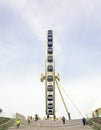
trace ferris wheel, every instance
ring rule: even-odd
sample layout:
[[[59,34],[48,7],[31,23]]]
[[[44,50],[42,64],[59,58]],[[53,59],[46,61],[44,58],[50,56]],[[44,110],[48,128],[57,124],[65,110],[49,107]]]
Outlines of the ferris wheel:
[[[45,80],[45,104],[46,108],[45,112],[47,116],[47,118],[51,116],[53,116],[55,119],[55,64],[54,53],[54,49],[53,36],[53,32],[52,30],[48,30],[47,33],[47,39],[46,50],[46,54],[45,69],[45,75],[41,75],[41,81]]]
[[[68,109],[63,97],[61,90],[62,89],[71,102],[81,115],[83,115],[84,118],[84,116],[77,107],[71,99],[69,95],[67,94],[66,93],[61,86],[59,82],[60,81],[59,74],[55,74],[55,64],[54,49],[53,35],[53,31],[52,30],[48,30],[47,33],[47,37],[46,52],[45,68],[45,74],[41,74],[41,82],[45,81],[45,107],[46,105],[45,109],[46,107],[45,113],[47,117],[47,118],[52,117],[55,119],[56,117],[55,99],[55,88],[57,87],[58,90],[60,95],[66,111],[68,115],[69,120],[71,119],[69,110]]]
[[[53,38],[53,34],[52,30],[48,30],[47,35],[47,44],[46,59],[46,63],[45,68],[46,78],[45,82],[46,86],[46,114],[47,116],[52,115],[56,116],[55,115],[55,66],[54,51],[54,47]]]

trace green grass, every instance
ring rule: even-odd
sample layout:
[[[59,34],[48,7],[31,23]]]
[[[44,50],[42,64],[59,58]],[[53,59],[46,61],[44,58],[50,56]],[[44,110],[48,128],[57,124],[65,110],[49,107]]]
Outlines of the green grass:
[[[0,117],[0,125],[8,121],[9,120],[11,119],[9,118]]]
[[[93,118],[88,121],[88,124],[95,130],[101,130],[101,118],[99,117],[97,118]]]
[[[92,120],[96,123],[101,124],[101,117],[97,117],[99,118],[93,118]]]
[[[6,130],[11,126],[13,125],[14,121],[14,119],[7,118],[1,117],[0,118],[0,130]]]

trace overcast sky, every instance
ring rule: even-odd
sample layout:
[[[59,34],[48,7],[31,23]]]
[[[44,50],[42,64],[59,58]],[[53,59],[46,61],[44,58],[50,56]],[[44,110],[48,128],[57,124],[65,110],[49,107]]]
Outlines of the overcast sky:
[[[40,74],[45,72],[45,54],[47,35],[47,30],[53,30],[54,36],[55,52],[55,56],[56,72],[60,72],[61,85],[69,95],[73,101],[83,114],[87,114],[92,111],[99,99],[101,94],[101,0],[38,0],[0,0],[0,108],[2,108],[4,112],[10,113],[14,113],[18,112],[27,115],[35,115],[37,112],[40,116],[44,116],[45,112],[45,86],[44,82],[40,82]],[[63,104],[57,91],[56,96],[56,115],[58,116],[67,115],[64,108]],[[77,118],[81,117],[81,116],[71,103],[68,98],[69,97],[64,96],[66,103],[71,114],[71,118]],[[101,106],[101,99],[100,104]]]

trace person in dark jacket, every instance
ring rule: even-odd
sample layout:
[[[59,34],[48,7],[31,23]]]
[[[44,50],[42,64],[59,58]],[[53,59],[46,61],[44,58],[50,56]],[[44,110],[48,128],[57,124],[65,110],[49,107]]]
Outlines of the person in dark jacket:
[[[86,118],[84,116],[82,120],[83,125],[86,125]]]
[[[66,120],[64,116],[62,118],[63,124],[65,124],[65,120]]]

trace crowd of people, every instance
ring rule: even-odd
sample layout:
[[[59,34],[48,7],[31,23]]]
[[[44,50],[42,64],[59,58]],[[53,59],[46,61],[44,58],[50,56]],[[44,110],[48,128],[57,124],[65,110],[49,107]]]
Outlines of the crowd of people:
[[[28,116],[27,121],[29,125],[31,121],[31,120],[38,121],[40,119],[38,115],[36,113],[35,116],[35,120],[34,117],[30,116]],[[17,128],[19,128],[21,123],[20,119],[18,119],[17,118],[16,123]],[[87,125],[87,121],[85,117],[83,117],[82,120],[82,122],[84,126]],[[65,124],[66,123],[66,119],[63,115],[62,119],[62,123]]]

